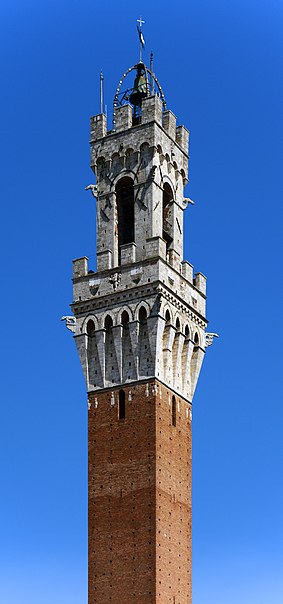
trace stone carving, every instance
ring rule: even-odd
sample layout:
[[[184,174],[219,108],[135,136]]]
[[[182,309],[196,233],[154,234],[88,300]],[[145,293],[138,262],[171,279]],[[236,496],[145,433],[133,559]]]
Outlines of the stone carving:
[[[75,333],[76,327],[76,317],[72,316],[63,316],[62,318],[61,316],[61,321],[65,321],[65,326],[66,324],[67,329],[74,333]]]
[[[91,190],[92,195],[93,195],[96,199],[98,194],[97,189],[97,185],[91,184],[85,187],[86,192],[87,190]]]
[[[100,284],[100,280],[94,279],[90,279],[89,284],[90,293],[95,296],[99,288]]]
[[[184,197],[183,202],[185,205],[186,206],[190,204],[195,205],[195,202],[189,198],[185,198]]]
[[[117,273],[117,272],[110,276],[109,281],[113,286],[114,291],[116,291],[116,290],[119,285],[121,281],[121,273]]]
[[[206,333],[205,336],[205,347],[211,346],[213,343],[214,338],[217,337],[218,339],[219,335],[215,333]]]

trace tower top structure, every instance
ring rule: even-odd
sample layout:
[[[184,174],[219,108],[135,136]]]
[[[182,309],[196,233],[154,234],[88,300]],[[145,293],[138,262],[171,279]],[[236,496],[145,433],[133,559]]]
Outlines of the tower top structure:
[[[191,436],[192,402],[206,348],[211,343],[214,334],[206,334],[206,277],[183,258],[183,214],[190,200],[184,198],[184,188],[188,180],[188,154],[189,132],[183,125],[177,126],[176,117],[167,107],[162,89],[153,71],[153,60],[149,70],[140,55],[140,61],[126,71],[119,82],[114,99],[114,128],[107,130],[107,118],[102,110],[90,120],[90,164],[97,182],[87,187],[96,198],[96,270],[89,269],[87,257],[73,260],[73,317],[65,317],[68,328],[73,332],[86,382],[88,395],[89,475],[89,604],[105,602],[147,604],[191,604]],[[123,81],[133,71],[134,84],[122,92]],[[140,20],[140,44],[143,39]]]

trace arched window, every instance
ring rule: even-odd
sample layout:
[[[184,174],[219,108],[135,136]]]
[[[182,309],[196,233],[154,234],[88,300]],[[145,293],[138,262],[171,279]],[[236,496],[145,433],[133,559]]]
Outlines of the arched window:
[[[173,394],[172,401],[172,426],[175,427],[176,427],[176,400],[174,395]]]
[[[93,337],[95,333],[95,325],[93,320],[91,319],[90,319],[87,324],[87,334],[88,336]]]
[[[165,315],[165,324],[168,325],[169,325],[171,320],[169,311],[167,308]]]
[[[167,252],[168,251],[173,241],[173,211],[172,213],[173,205],[173,195],[172,190],[169,184],[165,182],[163,190],[163,232],[162,236],[166,243]]]
[[[121,317],[121,322],[124,327],[128,327],[129,320],[129,316],[127,311],[123,311]]]
[[[142,306],[139,310],[139,319],[140,323],[145,323],[147,318],[147,314],[146,309]]]
[[[110,315],[107,315],[105,319],[104,325],[107,333],[109,333],[110,332],[113,325],[113,323],[112,319]]]
[[[118,419],[121,420],[121,419],[125,419],[126,415],[125,393],[125,391],[124,390],[120,390],[119,393],[118,415]]]
[[[196,348],[199,344],[199,337],[197,332],[196,332],[194,338],[194,342]]]
[[[116,189],[117,217],[118,221],[118,264],[121,265],[121,246],[125,244],[135,242],[134,213],[134,188],[132,179],[128,177],[124,177],[117,182]]]

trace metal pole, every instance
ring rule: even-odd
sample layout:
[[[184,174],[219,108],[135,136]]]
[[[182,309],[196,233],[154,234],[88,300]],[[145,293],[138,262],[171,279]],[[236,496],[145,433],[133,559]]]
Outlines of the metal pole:
[[[153,70],[153,53],[151,50],[150,59],[150,90],[150,94],[153,95],[154,91]]]
[[[104,78],[102,70],[101,69],[100,76],[100,112],[101,114],[104,113],[104,88],[103,84]]]

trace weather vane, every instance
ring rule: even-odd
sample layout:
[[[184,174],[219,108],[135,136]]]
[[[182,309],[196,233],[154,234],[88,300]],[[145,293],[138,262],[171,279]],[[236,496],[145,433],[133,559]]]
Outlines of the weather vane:
[[[144,21],[143,21],[141,17],[137,20],[138,23],[137,28],[139,36],[140,44],[140,62],[142,62],[142,51],[145,45],[145,42],[142,31],[142,25],[146,22]]]

